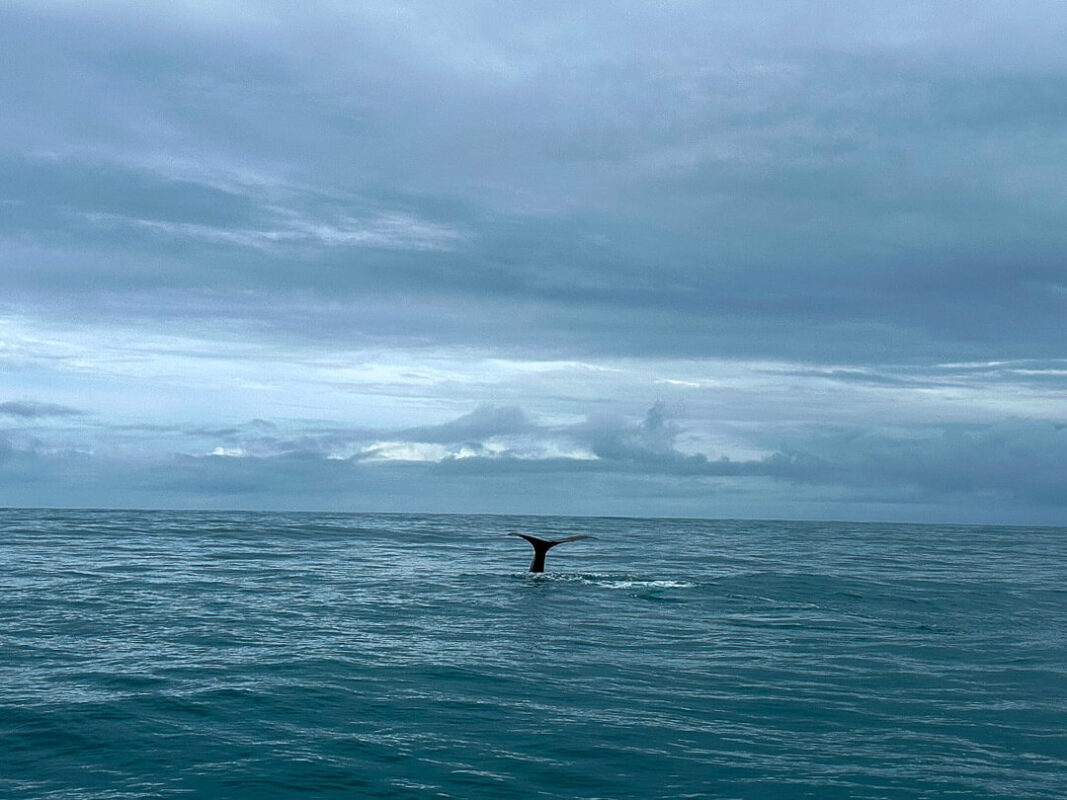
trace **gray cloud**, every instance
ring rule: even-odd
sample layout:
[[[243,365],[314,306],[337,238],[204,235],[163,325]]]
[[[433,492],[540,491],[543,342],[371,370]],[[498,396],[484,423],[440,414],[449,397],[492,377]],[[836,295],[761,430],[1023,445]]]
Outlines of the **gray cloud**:
[[[655,404],[640,423],[600,419],[565,428],[543,428],[540,436],[562,436],[590,447],[596,460],[552,457],[538,459],[516,458],[512,453],[466,458],[447,457],[438,464],[441,469],[464,473],[599,472],[681,477],[766,478],[788,483],[843,487],[880,500],[909,498],[909,502],[1007,502],[1020,508],[1030,504],[1062,508],[1067,502],[1061,488],[1067,478],[1067,424],[1017,420],[981,426],[944,426],[898,433],[879,433],[861,429],[831,430],[811,429],[782,441],[777,450],[758,460],[734,460],[678,451],[675,441],[683,429],[669,420],[664,404]]]
[[[52,417],[79,416],[85,414],[81,410],[58,404],[33,401],[6,401],[0,403],[0,416],[5,416],[28,420]]]
[[[666,496],[684,497],[687,507],[711,509],[722,491],[757,486],[772,506],[803,497],[838,497],[857,503],[918,505],[995,510],[1000,519],[1021,518],[1026,508],[1062,509],[1067,502],[1061,489],[1067,479],[1067,424],[1018,420],[985,425],[953,425],[878,432],[867,429],[809,427],[779,438],[775,449],[756,459],[741,460],[680,451],[676,441],[686,433],[685,426],[671,420],[667,407],[657,402],[640,421],[601,417],[565,426],[537,424],[519,409],[484,407],[446,424],[402,431],[338,430],[285,438],[269,435],[274,427],[260,420],[234,430],[207,431],[240,449],[212,455],[180,455],[133,470],[122,463],[69,450],[24,450],[5,442],[0,459],[9,478],[18,470],[18,484],[46,495],[44,484],[57,484],[58,494],[88,492],[96,481],[112,476],[111,493],[125,480],[132,495],[159,496],[168,492],[194,506],[222,506],[239,498],[287,498],[297,505],[325,498],[335,504],[364,497],[381,509],[389,492],[407,485],[404,498],[427,508],[452,509],[449,490],[470,497],[487,481],[511,498],[524,496],[531,504],[545,485],[571,481],[560,501],[566,509],[593,486],[613,487],[613,492],[634,479],[650,480]],[[369,460],[365,453],[339,459],[332,451],[341,446],[368,445],[385,440],[393,444],[392,457]],[[418,444],[450,445],[427,456]]]
[[[400,438],[418,442],[435,443],[461,443],[471,441],[477,442],[493,436],[526,433],[534,429],[521,409],[514,407],[497,407],[485,405],[474,411],[449,422],[433,426],[426,426],[399,431],[394,435]]]
[[[1062,507],[1067,504],[1062,488],[1067,477],[1067,424],[1021,420],[1010,420],[986,426],[949,425],[912,435],[890,434],[859,430],[831,431],[810,436],[782,453],[782,476],[796,481],[833,484],[862,488],[867,494],[883,489],[907,489],[914,499],[949,498],[987,503],[1002,502]]]
[[[636,513],[642,504],[659,514],[707,514],[737,512],[758,496],[764,515],[819,503],[876,519],[895,507],[927,510],[950,516],[1012,522],[1054,522],[1064,509],[1063,482],[1067,475],[1067,426],[1020,421],[970,428],[951,427],[896,435],[855,430],[806,431],[764,458],[739,461],[680,453],[662,431],[658,407],[640,423],[612,425],[602,419],[565,429],[574,439],[607,443],[596,460],[553,456],[530,458],[507,452],[423,462],[401,460],[371,463],[358,458],[331,459],[310,451],[244,457],[180,456],[139,466],[72,452],[31,453],[5,443],[0,452],[0,474],[7,489],[0,493],[0,503],[10,503],[15,496],[40,504],[98,503],[223,508],[239,507],[461,510],[532,511],[549,496],[558,513]],[[560,428],[545,426],[537,434],[558,437]]]
[[[1048,31],[1052,11],[1027,32],[1031,45],[998,64],[986,47],[1021,21],[997,6],[898,6],[802,14],[792,4],[773,4],[758,16],[732,6],[546,8],[522,28],[511,11],[478,6],[478,29],[460,13],[416,4],[398,15],[314,6],[297,18],[279,8],[234,14],[212,5],[135,14],[61,7],[41,15],[16,4],[5,50],[22,68],[23,82],[4,85],[22,101],[2,162],[14,267],[4,278],[8,296],[47,309],[73,280],[84,291],[80,313],[134,308],[139,318],[180,315],[208,292],[236,293],[226,313],[294,335],[307,334],[297,319],[274,313],[279,299],[309,303],[321,314],[321,337],[373,337],[491,344],[514,354],[539,346],[571,352],[840,358],[853,363],[968,356],[994,349],[1003,357],[1057,356],[1054,335],[1065,306],[1061,193],[1067,69]],[[58,130],[81,143],[39,141],[28,160],[20,130]],[[412,297],[437,310],[432,320],[403,313]],[[100,304],[100,289],[123,299]]]

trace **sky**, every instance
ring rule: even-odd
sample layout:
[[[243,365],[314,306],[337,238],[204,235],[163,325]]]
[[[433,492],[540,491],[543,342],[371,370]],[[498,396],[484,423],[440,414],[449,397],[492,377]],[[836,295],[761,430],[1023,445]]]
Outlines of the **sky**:
[[[1060,2],[686,2],[183,2],[7,0],[0,7],[0,506],[383,511],[866,520],[1067,525],[1067,8]]]

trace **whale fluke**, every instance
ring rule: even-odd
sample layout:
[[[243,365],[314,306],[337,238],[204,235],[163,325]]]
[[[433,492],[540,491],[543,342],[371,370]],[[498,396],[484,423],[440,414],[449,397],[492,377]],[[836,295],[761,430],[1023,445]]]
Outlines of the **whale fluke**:
[[[540,573],[544,572],[545,555],[549,549],[559,544],[584,539],[593,539],[597,537],[590,535],[577,535],[555,540],[549,540],[511,531],[508,535],[519,537],[529,542],[534,547],[534,558],[529,569],[531,573]]]

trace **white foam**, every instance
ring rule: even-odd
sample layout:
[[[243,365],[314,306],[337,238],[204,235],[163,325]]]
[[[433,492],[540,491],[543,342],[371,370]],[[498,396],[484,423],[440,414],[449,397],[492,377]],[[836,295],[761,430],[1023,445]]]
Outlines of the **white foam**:
[[[691,588],[695,585],[689,582],[670,580],[613,580],[609,581],[597,580],[590,580],[588,583],[610,589],[651,588]]]

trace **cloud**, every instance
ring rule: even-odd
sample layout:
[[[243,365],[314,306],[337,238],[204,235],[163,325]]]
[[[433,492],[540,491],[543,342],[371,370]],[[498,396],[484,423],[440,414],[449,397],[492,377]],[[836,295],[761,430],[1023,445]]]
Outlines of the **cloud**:
[[[1030,420],[1009,420],[982,426],[948,425],[908,434],[858,430],[828,431],[809,434],[768,461],[780,468],[779,476],[798,482],[838,485],[855,488],[870,496],[906,491],[913,501],[935,498],[950,498],[974,502],[1008,502],[1018,505],[1067,506],[1061,487],[1067,478],[1067,423]]]
[[[761,459],[735,460],[679,451],[675,445],[683,427],[670,421],[665,404],[657,403],[636,423],[621,419],[590,419],[572,426],[543,426],[530,422],[519,409],[485,407],[445,425],[384,434],[398,438],[373,443],[356,460],[382,462],[398,461],[439,465],[442,469],[507,473],[538,471],[612,472],[661,476],[767,478],[789,482],[859,489],[871,495],[905,489],[927,497],[997,496],[1019,503],[1064,504],[1058,488],[1067,474],[1067,424],[1039,421],[1016,420],[983,426],[948,426],[897,434],[858,429],[832,430],[812,429],[785,439],[779,448]],[[540,440],[540,450],[507,444],[509,434]],[[560,455],[569,449],[582,455]]]
[[[671,420],[667,406],[657,403],[639,420],[599,417],[568,425],[540,425],[518,409],[485,407],[439,426],[401,431],[353,431],[333,434],[357,451],[339,458],[322,446],[293,448],[298,441],[248,436],[258,423],[203,454],[152,458],[136,466],[130,461],[65,449],[16,447],[4,440],[0,453],[0,471],[10,490],[43,504],[70,504],[76,498],[105,498],[119,505],[164,503],[170,507],[322,507],[350,509],[532,511],[549,496],[559,513],[635,513],[642,504],[662,514],[722,515],[725,502],[736,516],[771,515],[774,509],[849,507],[852,514],[874,518],[903,509],[967,518],[977,515],[1001,521],[1054,521],[1067,504],[1061,489],[1067,479],[1067,424],[1017,419],[989,425],[937,426],[896,431],[853,428],[804,428],[779,438],[778,446],[759,458],[735,459],[678,449],[687,427]],[[14,496],[0,493],[0,505]]]
[[[7,296],[45,313],[128,316],[150,325],[188,313],[211,294],[229,295],[224,314],[247,325],[312,337],[301,317],[276,311],[300,303],[321,319],[320,335],[484,345],[519,358],[538,348],[571,355],[732,356],[886,364],[979,355],[993,347],[1003,357],[1059,356],[1052,343],[1067,302],[1061,259],[1064,106],[1057,102],[1067,71],[1048,20],[1034,7],[1010,16],[999,7],[877,5],[860,12],[772,3],[758,15],[740,6],[552,6],[533,16],[478,5],[417,3],[393,12],[313,4],[299,15],[277,8],[230,12],[215,4],[181,4],[154,10],[15,3],[4,49],[20,78],[0,87],[17,113],[0,145],[9,262],[1,280]],[[1002,58],[1004,30],[1025,30],[1029,46]],[[432,319],[407,312],[412,304],[431,310]]]
[[[407,429],[398,432],[398,436],[414,442],[452,444],[473,441],[478,442],[491,437],[512,434],[521,434],[534,429],[524,413],[519,407],[500,407],[484,405],[474,411],[449,422],[438,425]]]
[[[0,403],[0,416],[7,416],[27,420],[54,417],[79,416],[84,415],[83,411],[63,405],[44,402],[28,401],[6,401]]]
[[[945,426],[895,433],[858,429],[831,430],[809,429],[781,440],[779,448],[758,459],[739,460],[678,451],[675,443],[683,428],[670,421],[664,404],[655,404],[638,424],[616,419],[592,419],[575,426],[537,428],[539,437],[567,441],[570,448],[587,448],[592,457],[577,458],[553,454],[534,459],[503,448],[489,455],[474,450],[463,459],[438,447],[431,456],[411,460],[438,464],[441,469],[469,474],[596,473],[681,478],[769,479],[785,484],[802,484],[847,490],[856,496],[884,502],[1006,502],[1020,508],[1030,504],[1055,507],[1067,505],[1061,489],[1067,477],[1067,425],[1045,421],[1015,420],[981,426]]]

